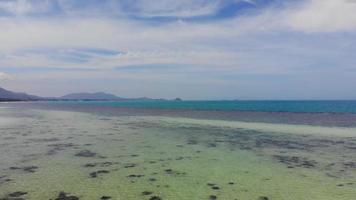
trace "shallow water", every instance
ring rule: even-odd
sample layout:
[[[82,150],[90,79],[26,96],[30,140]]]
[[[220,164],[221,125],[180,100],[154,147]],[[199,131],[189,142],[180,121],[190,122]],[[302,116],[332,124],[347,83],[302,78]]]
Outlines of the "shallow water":
[[[356,199],[356,133],[354,128],[322,127],[299,125],[235,122],[219,120],[203,120],[183,118],[140,116],[110,116],[88,113],[47,110],[17,109],[12,107],[0,109],[0,199],[20,199],[38,200],[55,199],[70,199],[69,196],[87,200],[112,199],[188,199],[232,199],[247,200],[262,199],[282,200],[306,199],[315,200]],[[58,195],[63,191],[66,195]]]

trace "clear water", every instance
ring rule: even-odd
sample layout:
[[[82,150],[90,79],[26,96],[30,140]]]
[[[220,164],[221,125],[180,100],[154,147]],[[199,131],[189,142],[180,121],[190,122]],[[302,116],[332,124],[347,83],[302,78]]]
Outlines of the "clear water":
[[[66,101],[68,102],[61,101],[53,103],[66,104],[93,105],[99,106],[120,107],[143,108],[177,109],[216,110],[230,110],[251,111],[274,112],[297,112],[318,113],[322,112],[333,113],[356,113],[356,101]]]
[[[277,200],[298,200],[302,199],[319,200],[354,200],[356,195],[356,127],[332,127],[291,124],[229,121],[218,119],[194,119],[183,117],[136,115],[105,115],[106,110],[98,106],[94,112],[78,112],[71,106],[72,111],[63,111],[56,109],[25,108],[20,104],[1,104],[0,111],[0,199],[13,200],[26,199],[30,200],[67,199],[71,196],[86,200],[98,200],[103,198],[125,200],[148,199],[193,200],[191,199],[256,200],[268,199]],[[65,192],[66,196],[60,196],[60,192]]]

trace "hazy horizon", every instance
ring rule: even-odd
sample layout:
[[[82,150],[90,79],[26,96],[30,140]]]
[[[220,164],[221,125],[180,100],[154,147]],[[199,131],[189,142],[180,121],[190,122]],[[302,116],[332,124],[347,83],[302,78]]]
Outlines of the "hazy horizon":
[[[59,97],[70,93],[85,92],[102,92],[111,93],[121,97],[180,98],[188,100],[219,100],[223,99],[260,100],[293,100],[356,99],[355,89],[356,81],[356,2],[345,0],[297,0],[183,0],[179,1],[167,0],[90,0],[54,0],[50,1],[32,0],[0,0],[0,87],[14,91],[49,97]]]
[[[61,98],[68,95],[77,94],[87,93],[91,94],[100,93],[104,93],[110,95],[114,95],[120,98],[135,99],[141,98],[158,99],[170,100],[174,100],[178,98],[185,101],[356,101],[356,99],[256,99],[242,98],[224,99],[220,98],[204,99],[184,99],[178,96],[174,97],[170,97],[166,98],[158,97],[153,98],[148,96],[121,96],[123,95],[102,91],[96,91],[92,92],[80,91],[71,93],[67,93],[59,96],[50,96],[46,95],[44,96],[33,94],[28,93],[25,91],[16,91],[10,90],[8,91],[19,93],[25,93],[29,95],[33,95],[45,98]],[[8,90],[7,88],[3,88],[3,89]]]

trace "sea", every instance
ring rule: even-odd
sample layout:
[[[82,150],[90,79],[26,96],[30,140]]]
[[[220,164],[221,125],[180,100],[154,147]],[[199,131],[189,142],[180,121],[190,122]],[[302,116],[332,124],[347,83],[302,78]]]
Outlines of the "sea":
[[[0,103],[0,200],[140,200],[272,200],[356,200],[356,101],[237,101],[84,101],[22,102]]]

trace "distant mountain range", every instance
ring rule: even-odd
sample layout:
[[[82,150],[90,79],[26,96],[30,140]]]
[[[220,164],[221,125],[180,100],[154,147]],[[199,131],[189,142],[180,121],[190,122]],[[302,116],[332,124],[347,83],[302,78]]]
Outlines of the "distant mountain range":
[[[26,101],[37,100],[41,100],[44,98],[33,95],[31,95],[24,93],[14,92],[4,89],[0,87],[0,101]]]
[[[99,93],[73,93],[60,97],[60,99],[73,100],[124,100],[124,98],[118,97],[112,94],[101,92],[97,92]]]
[[[100,100],[107,101],[111,100],[116,101],[134,100],[139,101],[137,100],[144,101],[149,101],[166,100],[164,99],[153,99],[144,97],[140,98],[124,98],[111,94],[102,92],[92,93],[73,93],[60,97],[41,97],[24,93],[13,92],[2,88],[0,86],[0,101],[31,101],[46,100],[50,101],[63,100],[89,100],[87,101],[93,100],[91,101]]]

